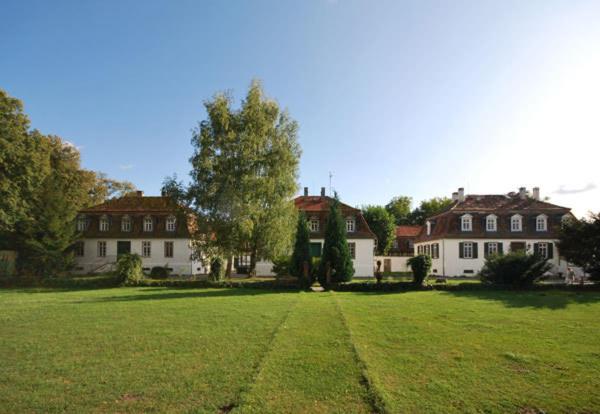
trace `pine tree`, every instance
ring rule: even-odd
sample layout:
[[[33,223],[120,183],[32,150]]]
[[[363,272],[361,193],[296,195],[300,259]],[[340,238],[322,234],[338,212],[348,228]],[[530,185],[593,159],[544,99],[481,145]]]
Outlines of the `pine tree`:
[[[310,286],[312,284],[311,269],[310,244],[310,233],[305,214],[301,211],[298,215],[297,226],[293,253],[291,258],[290,271],[291,275],[299,279],[302,285]],[[307,266],[307,278],[304,277],[305,268],[305,262]]]
[[[331,284],[347,282],[351,280],[354,272],[351,256],[346,237],[346,232],[345,223],[341,212],[339,199],[336,193],[329,212],[325,232],[325,239],[318,275],[319,282],[324,286],[328,285],[327,275],[328,269],[330,272],[330,280]]]

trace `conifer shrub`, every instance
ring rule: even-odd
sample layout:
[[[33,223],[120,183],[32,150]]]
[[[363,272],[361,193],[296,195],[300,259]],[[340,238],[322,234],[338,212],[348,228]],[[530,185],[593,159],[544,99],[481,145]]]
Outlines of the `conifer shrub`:
[[[150,272],[150,277],[154,279],[166,279],[169,275],[170,271],[168,267],[166,266],[153,266]]]
[[[290,275],[290,270],[291,258],[288,256],[280,256],[273,259],[272,271],[278,278]]]
[[[534,255],[529,255],[523,252],[511,252],[504,255],[490,255],[486,260],[485,264],[480,273],[480,276],[483,283],[497,285],[516,287],[527,287],[531,286],[547,272],[551,267],[547,259]]]
[[[407,263],[411,268],[413,275],[413,284],[421,287],[428,276],[432,265],[432,261],[430,256],[426,255],[418,255],[408,259]]]
[[[119,256],[116,265],[116,275],[121,284],[126,285],[137,285],[143,279],[142,258],[137,254],[123,254]]]
[[[217,256],[211,260],[210,264],[210,268],[209,279],[212,281],[222,281],[225,275],[225,270],[224,261],[221,257]]]

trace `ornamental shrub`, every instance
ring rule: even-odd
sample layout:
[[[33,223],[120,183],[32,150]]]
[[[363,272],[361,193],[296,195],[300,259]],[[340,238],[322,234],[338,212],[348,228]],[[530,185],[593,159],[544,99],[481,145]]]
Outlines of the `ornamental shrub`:
[[[305,214],[300,211],[298,218],[294,245],[294,249],[291,257],[289,270],[290,274],[298,279],[301,285],[310,286],[313,280],[312,273],[312,262],[310,254],[310,233]],[[308,276],[305,281],[304,268],[307,263],[308,265]]]
[[[278,278],[281,277],[290,275],[290,264],[291,258],[288,256],[280,256],[273,259],[272,273],[275,273]]]
[[[407,261],[408,265],[411,267],[413,275],[413,283],[418,286],[422,286],[428,275],[432,265],[432,261],[430,256],[426,255],[418,255],[411,258]]]
[[[128,285],[137,285],[143,278],[142,262],[141,257],[137,254],[121,254],[118,258],[116,266],[116,274],[121,284]]]
[[[151,268],[150,277],[154,279],[166,279],[169,275],[170,272],[168,267],[166,266],[156,266]]]
[[[221,281],[224,277],[225,273],[225,269],[224,262],[222,258],[217,256],[211,260],[210,267],[209,279],[213,281]]]
[[[527,287],[532,285],[552,267],[547,260],[536,255],[528,255],[523,252],[513,252],[503,255],[490,255],[486,260],[485,264],[480,273],[480,276],[483,283],[498,285],[517,287]]]

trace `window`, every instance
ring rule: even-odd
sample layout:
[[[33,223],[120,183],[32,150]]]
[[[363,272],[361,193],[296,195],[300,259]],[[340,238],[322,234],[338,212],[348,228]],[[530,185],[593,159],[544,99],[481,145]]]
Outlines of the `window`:
[[[432,222],[428,221],[426,222],[427,234],[428,235],[432,234],[431,233],[431,223]]]
[[[321,255],[321,243],[319,242],[311,242],[309,246],[310,257],[320,257]]]
[[[499,254],[498,253],[499,249],[498,248],[498,243],[496,242],[489,242],[491,243],[487,243],[487,255]]]
[[[107,245],[106,241],[98,241],[97,246],[97,251],[98,257],[106,257],[107,249]]]
[[[432,244],[432,259],[438,259],[439,257],[439,243],[436,243]]]
[[[395,239],[393,241],[393,248],[396,249],[398,248],[398,241],[399,240]]]
[[[143,224],[143,228],[145,232],[149,232],[153,231],[153,221],[151,217],[147,216],[148,217],[144,217]]]
[[[547,243],[539,243],[538,246],[538,254],[543,258],[548,258],[549,256],[548,251],[549,251]]]
[[[354,259],[356,258],[356,244],[353,242],[349,242],[348,245],[350,253],[351,258]]]
[[[547,216],[542,214],[542,215],[537,216],[536,221],[536,231],[540,232],[543,231],[547,231]]]
[[[168,258],[172,258],[174,254],[174,243],[171,241],[165,241],[164,244],[164,256]]]
[[[83,241],[79,241],[75,243],[74,248],[74,255],[77,257],[83,257],[84,255],[84,243]]]
[[[151,257],[151,241],[142,241],[142,256],[145,257]]]
[[[515,232],[522,231],[522,216],[517,214],[518,215],[513,215],[511,218],[511,231]]]
[[[318,232],[319,230],[319,219],[316,217],[312,217],[310,220],[309,224],[309,228],[311,232]]]
[[[349,233],[351,233],[355,231],[355,220],[353,217],[350,217],[346,218],[346,231]]]
[[[472,217],[470,214],[466,214],[461,217],[461,230],[464,231],[472,231]]]
[[[126,232],[130,232],[132,227],[131,218],[128,216],[123,216],[121,220],[121,231]]]
[[[77,219],[76,227],[78,232],[82,232],[86,230],[87,224],[85,216],[79,216]]]
[[[493,215],[488,215],[486,218],[486,231],[493,232],[497,231],[497,216]]]
[[[472,259],[473,257],[473,243],[469,242],[465,242],[463,245],[463,258],[468,259]]]
[[[101,216],[99,223],[99,229],[101,232],[105,232],[109,230],[109,221],[107,216]]]
[[[166,231],[173,232],[176,230],[176,218],[173,216],[169,216],[166,220]]]

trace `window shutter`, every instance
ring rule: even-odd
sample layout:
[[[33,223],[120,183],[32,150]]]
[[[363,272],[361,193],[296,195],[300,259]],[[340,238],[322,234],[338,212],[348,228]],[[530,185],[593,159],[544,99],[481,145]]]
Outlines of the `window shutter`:
[[[552,259],[553,257],[553,243],[547,243],[548,253],[548,259]]]
[[[503,254],[503,244],[502,242],[498,242],[498,254],[501,255]]]
[[[459,244],[459,258],[464,258],[464,244],[465,243],[461,242]]]
[[[487,258],[489,254],[488,251],[489,253],[489,244],[488,242],[484,242],[484,258]]]
[[[474,242],[473,244],[472,242],[473,250],[473,258],[476,259],[478,258],[478,243]]]
[[[539,243],[534,243],[534,254],[535,256],[539,256]]]

